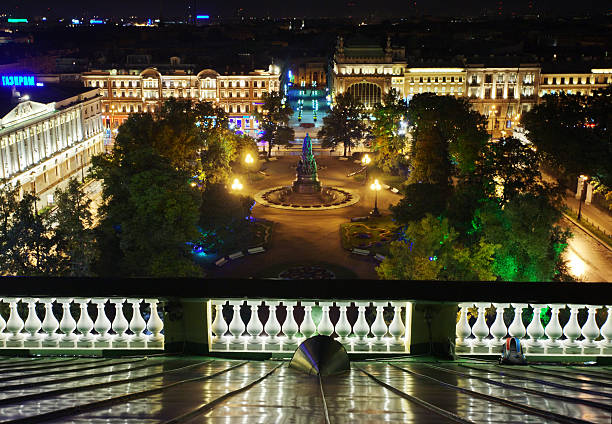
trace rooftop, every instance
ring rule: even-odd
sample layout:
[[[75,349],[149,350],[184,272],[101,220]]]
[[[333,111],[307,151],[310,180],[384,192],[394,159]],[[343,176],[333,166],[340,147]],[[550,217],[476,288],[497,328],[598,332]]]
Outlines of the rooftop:
[[[100,358],[0,358],[0,422],[100,423],[105,422],[137,423],[182,422],[264,423],[277,422],[307,423],[332,422],[368,423],[395,422],[427,423],[516,422],[611,423],[612,371],[609,367],[580,364],[541,364],[525,366],[501,366],[492,361],[477,360],[439,361],[426,357],[407,357],[402,360],[353,362],[348,373],[319,380],[290,368],[285,360],[252,361],[180,356]]]
[[[25,96],[29,96],[29,100],[37,103],[48,104],[54,102],[59,102],[74,97],[92,90],[93,89],[80,86],[72,86],[47,84],[41,87],[36,86],[30,87],[17,87],[16,91],[20,93],[21,97]],[[14,100],[11,87],[0,87],[0,119],[11,111],[17,104]]]

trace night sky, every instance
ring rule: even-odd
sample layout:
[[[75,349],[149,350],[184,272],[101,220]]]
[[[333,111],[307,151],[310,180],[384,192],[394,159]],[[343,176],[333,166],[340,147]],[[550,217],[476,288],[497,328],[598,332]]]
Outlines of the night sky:
[[[501,11],[506,15],[534,12],[549,15],[579,15],[612,12],[612,2],[608,0],[455,0],[416,0],[377,0],[373,1],[357,0],[259,0],[255,1],[237,0],[212,1],[197,0],[197,13],[227,16],[234,15],[237,9],[243,8],[246,16],[357,16],[371,15],[384,17],[395,16],[411,16],[424,14],[446,16],[478,15]],[[80,15],[127,16],[131,15],[144,16],[159,16],[161,11],[163,16],[185,16],[187,0],[95,0],[1,0],[0,10],[14,15],[35,16],[39,15],[68,17]]]

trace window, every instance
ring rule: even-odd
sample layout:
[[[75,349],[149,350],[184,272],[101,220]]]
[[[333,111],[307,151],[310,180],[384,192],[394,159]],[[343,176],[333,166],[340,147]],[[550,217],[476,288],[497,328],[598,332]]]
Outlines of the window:
[[[502,98],[503,96],[503,86],[496,86],[496,98]]]
[[[492,74],[485,74],[485,83],[492,83]]]
[[[504,83],[504,74],[498,74],[497,77],[497,83],[499,84]]]
[[[222,80],[220,83],[220,87],[223,88],[224,88],[224,83]]]
[[[262,81],[261,84],[261,88],[265,88],[266,86],[265,81]]]

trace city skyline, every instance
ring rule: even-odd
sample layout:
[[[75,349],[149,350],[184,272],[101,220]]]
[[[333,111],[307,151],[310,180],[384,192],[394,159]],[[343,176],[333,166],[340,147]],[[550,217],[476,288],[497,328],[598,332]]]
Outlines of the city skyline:
[[[500,0],[492,0],[485,2],[479,2],[472,0],[458,4],[450,4],[443,0],[401,2],[396,0],[387,0],[374,4],[361,1],[339,0],[332,2],[314,1],[306,8],[299,4],[269,0],[261,2],[254,6],[235,0],[231,0],[220,4],[205,4],[196,1],[195,13],[226,17],[240,15],[246,17],[256,17],[269,16],[273,17],[370,16],[385,18],[405,16],[420,16],[424,15],[465,17],[466,16],[495,15],[510,16],[514,15],[537,14],[548,16],[575,15],[610,13],[612,10],[608,2],[597,0],[584,1],[577,4],[568,0],[520,0],[512,2]],[[26,3],[15,0],[8,0],[0,11],[9,15],[38,16],[48,15],[61,17],[85,15],[90,16],[148,16],[183,17],[188,15],[188,4],[193,1],[170,2],[166,0],[157,0],[153,3],[137,0],[128,3],[112,0],[103,3],[95,2],[78,2],[74,0],[68,0],[52,6],[41,0],[31,0]]]

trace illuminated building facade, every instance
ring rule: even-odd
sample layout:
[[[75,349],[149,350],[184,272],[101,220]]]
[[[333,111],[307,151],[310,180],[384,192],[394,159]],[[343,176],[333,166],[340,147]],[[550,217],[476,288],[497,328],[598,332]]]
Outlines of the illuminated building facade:
[[[585,73],[543,73],[540,64],[522,64],[512,67],[495,67],[473,64],[458,67],[410,66],[406,61],[403,49],[391,46],[389,38],[384,48],[360,39],[361,45],[345,46],[343,39],[339,38],[329,72],[330,89],[332,94],[348,92],[358,98],[369,109],[381,99],[384,93],[393,88],[404,98],[408,100],[418,93],[432,93],[467,98],[474,109],[487,117],[487,128],[494,137],[510,135],[518,123],[521,113],[528,111],[539,102],[542,95],[559,93],[591,95],[593,91],[612,83],[612,69],[593,69]]]
[[[93,71],[84,73],[82,77],[85,87],[100,88],[102,96],[103,115],[105,127],[114,130],[126,120],[131,113],[154,112],[169,98],[179,98],[212,102],[226,111],[229,115],[230,125],[238,131],[253,136],[257,134],[257,123],[253,112],[261,109],[263,93],[280,90],[280,70],[272,64],[268,71],[256,70],[247,74],[234,74],[222,75],[211,69],[205,69],[196,74],[176,70],[170,73],[163,74],[153,67],[142,70],[125,70]]]
[[[72,88],[48,85],[43,87],[30,87],[0,88],[0,178],[12,184],[20,183],[22,192],[27,191],[37,194],[40,198],[37,207],[43,207],[53,203],[53,192],[72,177],[82,179],[93,155],[98,154],[104,149],[103,136],[101,97],[97,89]]]

